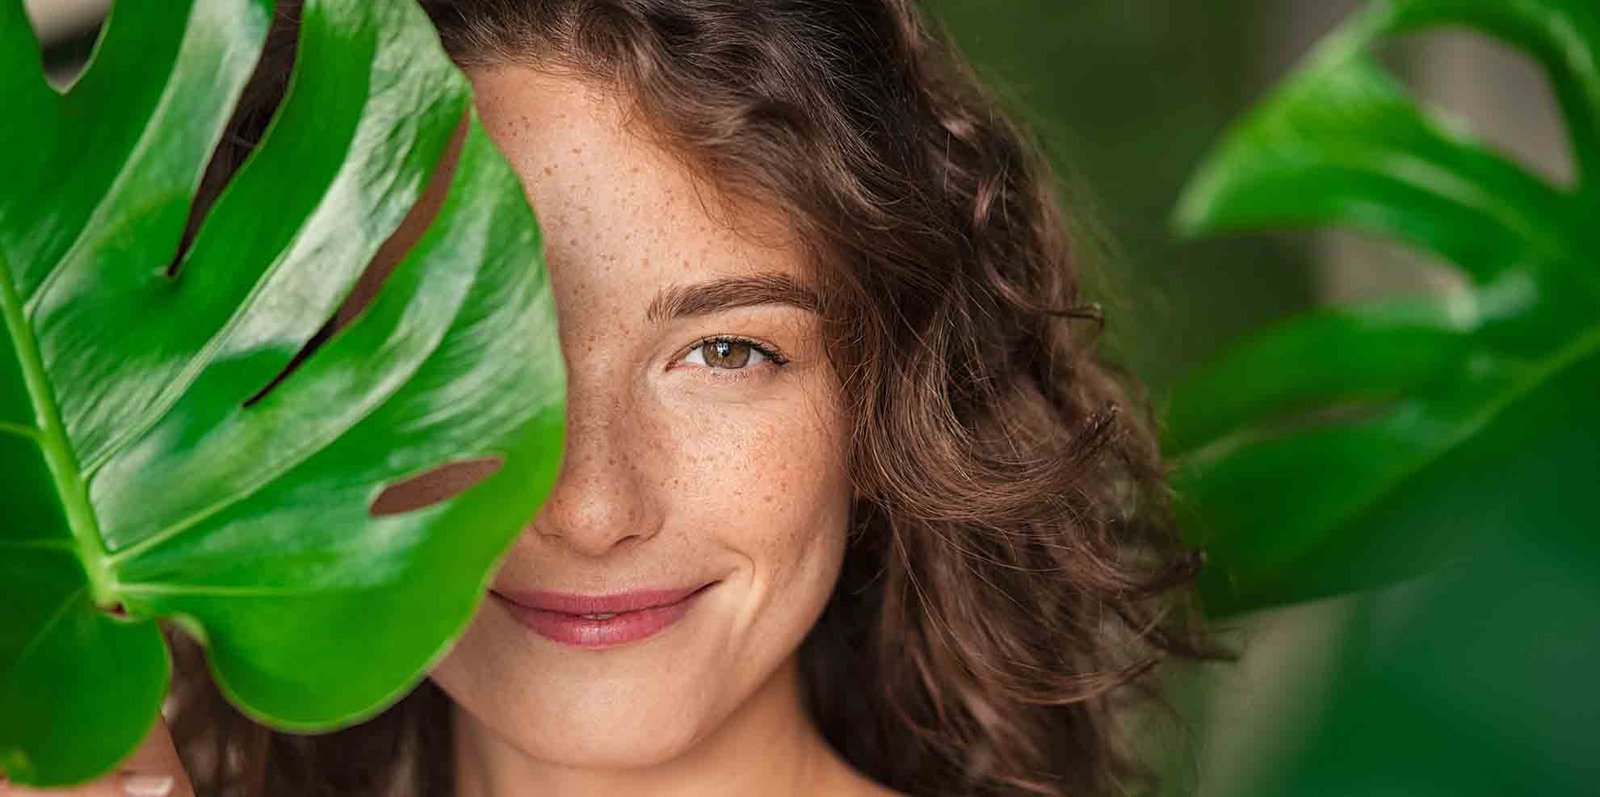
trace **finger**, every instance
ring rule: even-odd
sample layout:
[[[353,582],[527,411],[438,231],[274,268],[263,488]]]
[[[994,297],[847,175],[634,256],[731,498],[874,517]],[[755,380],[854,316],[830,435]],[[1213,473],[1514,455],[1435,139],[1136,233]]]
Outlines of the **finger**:
[[[192,785],[187,777],[173,741],[164,723],[159,721],[138,749],[120,766],[114,779],[120,789],[116,797],[194,797]]]
[[[95,782],[67,789],[39,789],[19,786],[0,775],[0,797],[194,797],[192,786],[186,776],[171,737],[163,722],[158,722],[137,750],[124,761],[113,774]]]

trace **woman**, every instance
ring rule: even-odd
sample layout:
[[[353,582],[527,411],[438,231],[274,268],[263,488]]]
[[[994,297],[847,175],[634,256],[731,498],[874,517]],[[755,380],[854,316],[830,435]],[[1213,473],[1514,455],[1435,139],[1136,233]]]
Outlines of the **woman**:
[[[484,122],[523,179],[544,228],[569,374],[568,449],[555,491],[508,555],[470,629],[415,693],[372,721],[339,733],[306,738],[265,732],[219,701],[192,645],[178,639],[180,686],[172,733],[199,794],[332,795],[1092,795],[1120,793],[1139,770],[1117,728],[1123,705],[1163,653],[1192,651],[1164,595],[1192,577],[1196,560],[1173,544],[1153,434],[1124,382],[1095,352],[1098,315],[1081,302],[1050,173],[909,0],[459,0],[429,5],[448,49],[471,76]],[[186,793],[171,742],[158,730],[122,781],[130,793]],[[272,47],[235,139],[253,141],[287,70],[288,51]]]

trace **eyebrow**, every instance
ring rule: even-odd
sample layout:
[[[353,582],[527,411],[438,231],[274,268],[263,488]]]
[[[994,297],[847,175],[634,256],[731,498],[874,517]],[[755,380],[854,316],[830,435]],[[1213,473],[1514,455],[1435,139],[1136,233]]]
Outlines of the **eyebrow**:
[[[646,311],[646,318],[654,323],[678,318],[711,313],[741,307],[765,304],[784,304],[815,312],[821,307],[818,293],[811,287],[782,273],[766,273],[757,275],[717,279],[689,285],[675,285],[662,289],[651,301]]]

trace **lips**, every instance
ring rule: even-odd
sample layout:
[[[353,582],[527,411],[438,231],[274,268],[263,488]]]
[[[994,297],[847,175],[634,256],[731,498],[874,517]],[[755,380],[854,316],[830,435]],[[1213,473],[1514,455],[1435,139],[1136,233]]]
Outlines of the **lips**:
[[[714,582],[687,588],[650,590],[604,595],[581,595],[542,591],[491,591],[491,595],[521,624],[543,637],[556,642],[582,648],[605,648],[629,643],[653,636],[681,619],[701,593],[714,584]]]

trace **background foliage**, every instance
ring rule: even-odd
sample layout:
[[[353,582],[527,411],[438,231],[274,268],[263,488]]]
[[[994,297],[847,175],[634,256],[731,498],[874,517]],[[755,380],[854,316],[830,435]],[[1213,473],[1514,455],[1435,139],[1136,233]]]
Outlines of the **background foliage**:
[[[1356,19],[1235,135],[1192,191],[1183,219],[1191,230],[1250,230],[1333,222],[1406,239],[1434,253],[1419,257],[1347,237],[1303,238],[1305,246],[1259,237],[1201,246],[1168,238],[1163,224],[1177,189],[1242,101],[1353,6],[1349,3],[937,3],[966,45],[1036,118],[1062,162],[1076,163],[1122,251],[1108,261],[1128,298],[1111,331],[1163,400],[1188,532],[1211,549],[1208,608],[1243,633],[1241,665],[1174,673],[1189,721],[1203,730],[1191,757],[1181,735],[1151,736],[1156,753],[1171,756],[1173,794],[1588,794],[1597,778],[1600,692],[1585,673],[1600,672],[1600,558],[1592,535],[1600,523],[1583,494],[1600,479],[1600,414],[1587,399],[1600,394],[1592,356],[1595,193],[1583,175],[1594,128],[1595,7],[1584,0],[1401,1]],[[1419,116],[1380,62],[1430,96],[1471,112],[1490,145],[1429,111]],[[1478,39],[1378,41],[1375,36],[1472,22]],[[1562,136],[1535,58],[1554,68],[1574,135]],[[1180,376],[1267,319],[1279,323],[1187,379]],[[1411,297],[1357,308],[1349,300],[1384,296],[1400,288]],[[1502,159],[1501,149],[1531,161],[1532,173]],[[1259,609],[1363,589],[1273,612]],[[1279,321],[1312,304],[1329,305],[1295,321]]]

